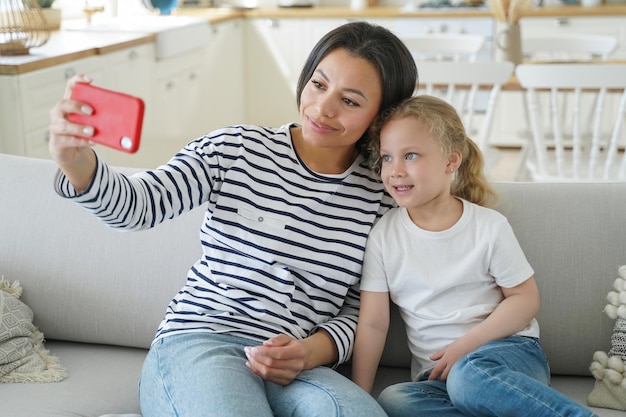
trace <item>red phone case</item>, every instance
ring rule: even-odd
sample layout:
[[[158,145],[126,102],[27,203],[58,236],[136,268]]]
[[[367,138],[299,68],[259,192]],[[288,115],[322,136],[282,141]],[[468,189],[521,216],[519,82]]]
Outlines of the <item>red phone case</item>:
[[[88,139],[94,142],[126,152],[133,153],[137,151],[139,147],[145,105],[142,99],[127,94],[98,87],[85,83],[77,83],[73,88],[71,97],[76,100],[90,105],[94,110],[93,115],[85,115],[73,113],[69,115],[69,120],[73,122],[93,126],[95,130],[94,135]]]

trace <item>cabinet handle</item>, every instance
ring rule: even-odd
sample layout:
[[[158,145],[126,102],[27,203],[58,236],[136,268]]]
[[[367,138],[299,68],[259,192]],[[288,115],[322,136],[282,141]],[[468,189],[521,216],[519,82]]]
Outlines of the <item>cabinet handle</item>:
[[[134,60],[138,58],[139,56],[138,52],[134,50],[133,50],[129,52],[128,57],[129,60]]]
[[[556,18],[553,22],[553,26],[557,28],[560,27],[569,26],[570,22],[571,21],[567,18],[563,17],[559,18]]]
[[[195,80],[197,75],[195,74],[197,73],[194,72],[190,73],[188,78],[189,78],[190,81],[194,81]]]
[[[265,22],[266,27],[271,28],[279,28],[280,26],[279,21],[276,19],[266,19]]]
[[[175,87],[175,83],[172,81],[168,81],[166,84],[166,89],[169,90],[173,89]]]
[[[51,135],[49,130],[46,130],[44,134],[44,142],[47,143],[50,141],[50,135]]]
[[[70,79],[71,78],[75,75],[76,75],[76,70],[72,67],[66,69],[64,75],[66,80]]]

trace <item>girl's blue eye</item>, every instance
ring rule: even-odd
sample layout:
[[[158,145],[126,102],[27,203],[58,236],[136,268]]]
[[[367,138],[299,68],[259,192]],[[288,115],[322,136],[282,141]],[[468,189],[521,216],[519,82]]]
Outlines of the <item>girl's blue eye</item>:
[[[413,160],[417,158],[418,157],[417,153],[411,152],[412,153],[407,153],[405,157],[408,160]]]
[[[391,161],[391,157],[388,155],[381,155],[381,159],[383,162],[387,162]]]

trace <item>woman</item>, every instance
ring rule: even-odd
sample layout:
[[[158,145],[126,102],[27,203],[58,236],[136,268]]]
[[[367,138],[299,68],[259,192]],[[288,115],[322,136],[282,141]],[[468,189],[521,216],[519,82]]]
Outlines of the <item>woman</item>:
[[[89,80],[79,77],[69,82],[66,97],[52,110],[50,152],[62,170],[56,184],[58,193],[79,203],[110,226],[128,230],[148,228],[206,203],[206,215],[199,234],[204,254],[188,272],[186,284],[170,303],[145,362],[140,383],[140,401],[144,417],[159,416],[385,416],[375,401],[350,381],[324,365],[346,362],[351,353],[358,314],[358,286],[366,238],[372,225],[393,204],[376,175],[367,167],[365,145],[368,127],[380,112],[412,94],[418,76],[413,59],[401,41],[386,29],[361,21],[341,26],[325,35],[312,50],[299,79],[297,93],[301,124],[292,123],[276,128],[256,126],[230,126],[193,140],[164,166],[129,177],[113,172],[90,148],[91,127],[68,122],[69,113],[91,113],[84,104],[68,99],[73,83]]]

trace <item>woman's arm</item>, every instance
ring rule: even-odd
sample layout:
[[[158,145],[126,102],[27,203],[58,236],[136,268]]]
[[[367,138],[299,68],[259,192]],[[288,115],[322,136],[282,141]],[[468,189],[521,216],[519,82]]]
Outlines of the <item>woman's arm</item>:
[[[538,289],[533,275],[531,277],[515,287],[509,288],[501,288],[504,298],[491,314],[481,323],[476,326],[465,335],[442,350],[431,356],[431,360],[438,361],[429,378],[445,380],[450,370],[459,358],[490,341],[504,338],[516,333],[525,328],[536,315],[539,310],[540,303]]]
[[[377,369],[384,347],[389,326],[389,292],[379,292],[361,291],[361,305],[357,329],[352,368],[352,380],[367,392],[371,392]]]

